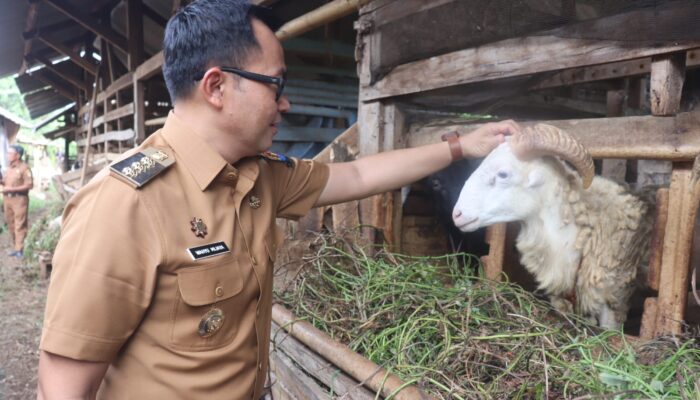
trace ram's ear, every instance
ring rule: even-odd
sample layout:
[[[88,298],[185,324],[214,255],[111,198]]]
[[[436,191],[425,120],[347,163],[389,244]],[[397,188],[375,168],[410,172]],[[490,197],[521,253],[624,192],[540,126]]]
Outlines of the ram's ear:
[[[530,188],[535,188],[541,186],[545,181],[545,176],[543,172],[540,168],[533,168],[528,174],[528,179],[526,187]]]

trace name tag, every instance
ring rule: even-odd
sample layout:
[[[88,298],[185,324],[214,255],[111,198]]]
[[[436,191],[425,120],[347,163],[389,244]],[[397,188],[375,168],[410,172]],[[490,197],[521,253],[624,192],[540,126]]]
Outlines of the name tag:
[[[222,241],[200,246],[190,248],[186,249],[193,260],[197,260],[214,256],[230,252],[230,251],[226,244]]]

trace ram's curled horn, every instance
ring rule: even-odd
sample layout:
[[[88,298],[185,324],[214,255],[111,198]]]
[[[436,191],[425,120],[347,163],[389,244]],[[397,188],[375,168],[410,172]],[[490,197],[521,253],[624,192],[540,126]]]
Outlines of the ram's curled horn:
[[[594,175],[594,168],[593,159],[585,148],[575,139],[565,132],[555,126],[544,124],[538,124],[531,128],[529,127],[514,135],[510,141],[512,150],[517,157],[521,159],[531,159],[535,157],[546,155],[553,155],[558,156],[572,164],[576,168],[582,179],[584,189],[588,188],[592,182]]]

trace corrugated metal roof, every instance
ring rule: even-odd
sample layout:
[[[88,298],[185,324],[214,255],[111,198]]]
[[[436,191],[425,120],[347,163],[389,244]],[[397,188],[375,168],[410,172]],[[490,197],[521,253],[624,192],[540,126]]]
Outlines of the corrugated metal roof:
[[[32,119],[35,119],[57,109],[72,103],[72,101],[59,94],[51,87],[46,88],[29,94],[24,97],[25,104],[30,111],[30,115]]]

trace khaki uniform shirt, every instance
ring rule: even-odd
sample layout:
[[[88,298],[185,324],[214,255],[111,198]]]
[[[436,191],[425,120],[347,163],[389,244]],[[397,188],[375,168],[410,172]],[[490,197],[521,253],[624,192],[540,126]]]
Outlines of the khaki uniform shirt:
[[[11,187],[15,187],[33,183],[33,179],[31,170],[28,165],[21,161],[18,161],[7,168],[3,175],[3,182],[4,186]]]
[[[262,394],[268,362],[272,293],[272,265],[279,240],[275,217],[297,218],[308,212],[319,196],[328,179],[328,166],[310,161],[293,160],[293,165],[256,157],[242,160],[234,167],[188,129],[171,113],[164,127],[146,140],[140,148],[155,147],[175,159],[175,163],[137,190],[113,174],[95,179],[73,197],[65,209],[62,235],[54,256],[41,345],[42,350],[76,359],[111,362],[97,398],[108,399],[258,399]],[[231,251],[199,259],[192,256],[205,245],[215,253],[223,249],[220,242]],[[193,224],[193,219],[201,219],[203,224]]]

